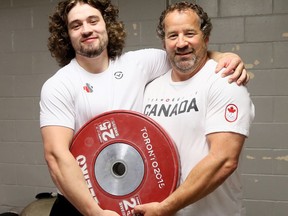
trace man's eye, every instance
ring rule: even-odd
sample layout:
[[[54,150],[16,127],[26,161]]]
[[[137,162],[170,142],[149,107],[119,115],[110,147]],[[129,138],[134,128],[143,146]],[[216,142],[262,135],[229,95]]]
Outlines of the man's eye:
[[[173,40],[177,38],[177,35],[173,34],[171,35],[169,35],[168,38],[169,39]]]
[[[95,25],[96,23],[97,25],[97,20],[91,20],[90,23]]]
[[[73,24],[71,27],[71,29],[76,30],[80,28],[80,24]]]
[[[191,38],[192,37],[196,36],[195,35],[194,33],[187,33],[186,36]]]
[[[96,25],[98,23],[99,19],[97,18],[91,18],[89,21],[90,24],[92,25]]]

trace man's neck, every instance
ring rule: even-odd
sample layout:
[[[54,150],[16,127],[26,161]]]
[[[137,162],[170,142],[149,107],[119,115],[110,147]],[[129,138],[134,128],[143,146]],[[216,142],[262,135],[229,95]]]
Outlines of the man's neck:
[[[185,81],[189,79],[199,72],[206,63],[208,59],[209,59],[207,55],[205,55],[196,67],[192,71],[185,73],[179,71],[178,72],[176,68],[172,68],[172,72],[171,77],[174,82],[178,82]]]
[[[99,56],[91,58],[79,55],[76,54],[76,60],[80,66],[90,73],[97,74],[102,72],[106,70],[109,66],[109,58],[107,52],[107,51],[102,52]]]

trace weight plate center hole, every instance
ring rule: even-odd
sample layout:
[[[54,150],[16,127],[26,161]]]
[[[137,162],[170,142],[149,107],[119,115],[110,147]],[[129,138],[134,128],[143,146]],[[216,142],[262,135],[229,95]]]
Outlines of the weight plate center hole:
[[[120,177],[124,176],[126,172],[126,167],[124,163],[122,162],[117,162],[115,163],[114,163],[112,167],[112,171],[115,176]]]

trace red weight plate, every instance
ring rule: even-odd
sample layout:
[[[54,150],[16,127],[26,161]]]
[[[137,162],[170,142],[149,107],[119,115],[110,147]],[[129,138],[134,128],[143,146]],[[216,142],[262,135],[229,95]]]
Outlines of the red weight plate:
[[[74,137],[70,150],[78,162],[81,168],[91,193],[94,198],[103,209],[107,209],[115,211],[121,215],[130,215],[132,210],[136,205],[151,202],[160,202],[163,200],[176,189],[178,183],[179,173],[179,160],[177,151],[173,142],[167,133],[154,121],[150,118],[137,112],[119,110],[104,113],[94,118],[82,127]]]

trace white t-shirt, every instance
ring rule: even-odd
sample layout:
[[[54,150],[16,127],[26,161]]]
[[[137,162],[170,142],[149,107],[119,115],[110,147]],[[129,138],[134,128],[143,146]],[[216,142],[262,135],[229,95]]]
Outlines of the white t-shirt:
[[[183,82],[173,82],[171,79],[171,70],[164,75],[156,79],[148,85],[145,91],[143,112],[161,124],[171,136],[175,142],[179,153],[181,164],[181,173],[180,184],[184,181],[193,167],[203,158],[208,154],[209,150],[206,140],[206,135],[214,132],[234,132],[248,136],[250,125],[254,117],[254,106],[250,99],[249,94],[244,86],[239,86],[235,83],[229,84],[226,78],[221,78],[220,74],[215,74],[216,61],[209,60],[201,70],[191,78]],[[213,192],[204,198],[180,211],[178,214],[188,216],[194,215],[201,216],[240,216],[242,211],[241,198],[241,187],[240,178],[237,170],[219,187]]]
[[[143,101],[144,88],[148,82],[167,71],[170,67],[165,51],[156,49],[144,49],[142,50],[127,52],[115,60],[109,62],[109,68],[104,72],[97,74],[93,74],[86,71],[73,59],[69,64],[62,68],[43,85],[41,93],[40,108],[40,127],[54,125],[67,127],[72,129],[76,132],[88,121],[95,116],[104,112],[119,109],[132,110],[141,112]]]

